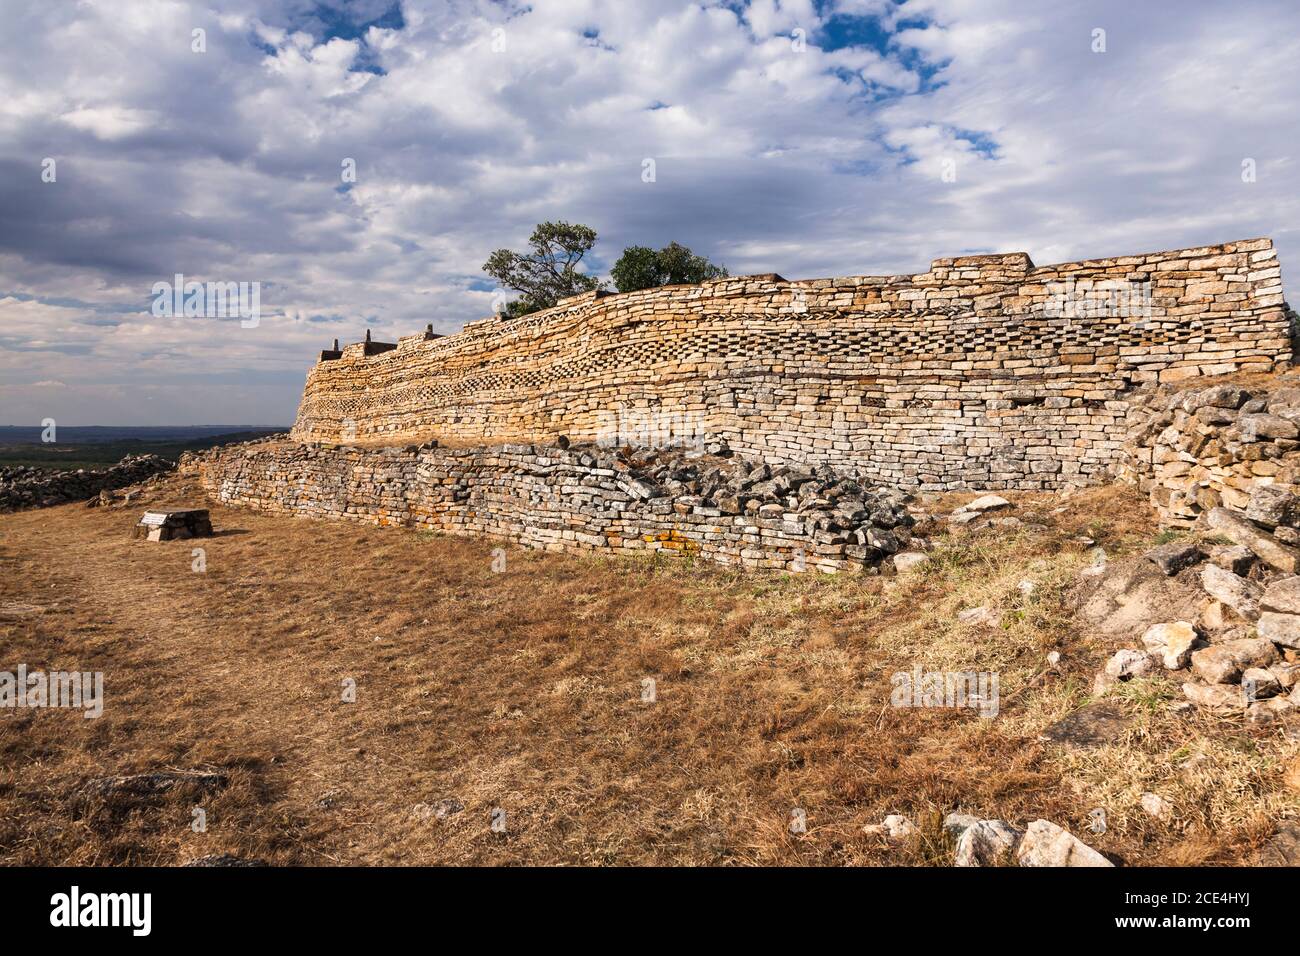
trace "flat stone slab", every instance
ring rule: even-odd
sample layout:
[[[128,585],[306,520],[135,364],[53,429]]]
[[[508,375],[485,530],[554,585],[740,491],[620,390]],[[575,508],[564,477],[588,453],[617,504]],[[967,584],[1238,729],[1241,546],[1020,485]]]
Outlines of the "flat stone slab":
[[[1266,866],[1282,866],[1293,867],[1300,866],[1300,822],[1288,822],[1279,826],[1278,832],[1273,838],[1260,852],[1257,865]]]
[[[1113,742],[1132,722],[1115,703],[1100,702],[1087,705],[1046,728],[1040,735],[1040,740],[1071,746],[1087,748],[1099,746]]]
[[[159,541],[211,536],[213,532],[208,509],[183,509],[168,511],[146,511],[134,529],[133,536],[151,541]]]

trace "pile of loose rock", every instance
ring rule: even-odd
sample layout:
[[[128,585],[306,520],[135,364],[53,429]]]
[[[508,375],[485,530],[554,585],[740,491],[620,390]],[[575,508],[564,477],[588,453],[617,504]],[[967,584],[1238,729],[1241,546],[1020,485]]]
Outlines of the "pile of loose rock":
[[[1109,867],[1114,866],[1106,857],[1061,827],[1046,820],[1036,820],[1022,828],[1002,819],[984,819],[970,814],[950,813],[943,820],[943,829],[956,842],[954,865],[960,867],[985,867],[1014,863],[1024,867]],[[920,830],[907,816],[894,814],[886,817],[880,824],[870,824],[863,828],[865,833],[891,844],[900,845],[918,839]]]
[[[50,506],[93,498],[103,492],[131,485],[175,469],[175,463],[155,455],[126,456],[116,464],[104,469],[51,470],[25,466],[0,468],[0,511]]]
[[[1249,389],[1227,384],[1206,388],[1153,394],[1145,403],[1134,403],[1128,439],[1117,472],[1119,478],[1139,484],[1168,525],[1188,526],[1220,506],[1243,510],[1257,490],[1273,485],[1293,485],[1300,477],[1300,386]],[[1288,528],[1282,534],[1291,544],[1300,543],[1300,533]]]
[[[1193,619],[1153,623],[1141,637],[1142,648],[1124,648],[1112,656],[1096,680],[1095,691],[1102,694],[1116,684],[1160,669],[1184,675],[1183,694],[1193,705],[1218,711],[1243,711],[1252,722],[1268,722],[1294,713],[1300,705],[1300,550],[1282,542],[1300,529],[1300,497],[1277,485],[1261,487],[1247,501],[1244,515],[1218,506],[1204,516],[1208,534],[1204,539],[1177,540],[1158,547],[1146,556],[1168,576],[1195,583],[1207,599]]]

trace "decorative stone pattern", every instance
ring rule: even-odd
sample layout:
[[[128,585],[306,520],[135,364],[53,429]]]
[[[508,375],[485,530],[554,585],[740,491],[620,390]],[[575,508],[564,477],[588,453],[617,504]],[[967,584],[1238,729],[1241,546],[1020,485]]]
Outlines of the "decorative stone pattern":
[[[182,456],[181,471],[198,474],[207,492],[222,502],[279,514],[342,519],[504,539],[547,550],[581,549],[612,553],[660,551],[748,567],[834,571],[849,567],[894,570],[884,559],[910,546],[915,518],[907,509],[907,494],[863,486],[855,477],[822,466],[812,470],[776,467],[734,459],[724,447],[717,456],[677,452],[636,456],[589,447],[544,447],[513,445],[473,449],[449,449],[429,445],[370,449],[266,440]]]
[[[445,338],[427,331],[396,343],[357,343],[326,352],[309,374],[292,437],[301,441],[483,445],[573,439],[645,446],[706,435],[724,440],[740,454],[771,462],[863,468],[873,481],[922,489],[1046,489],[1104,476],[1120,454],[1129,393],[1137,386],[1247,370],[1271,371],[1290,361],[1291,349],[1278,263],[1270,239],[1036,267],[1024,253],[939,259],[919,275],[788,281],[770,274],[614,295],[588,293],[519,320],[482,319]],[[1127,295],[1149,283],[1150,309],[1109,308],[1107,283]]]

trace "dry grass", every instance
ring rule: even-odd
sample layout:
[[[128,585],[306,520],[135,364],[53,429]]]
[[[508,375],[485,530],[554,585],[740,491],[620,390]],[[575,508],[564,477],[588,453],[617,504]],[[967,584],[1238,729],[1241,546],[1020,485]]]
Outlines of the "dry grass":
[[[60,508],[0,517],[0,605],[32,605],[0,619],[1,666],[105,672],[105,716],[89,721],[70,711],[0,711],[0,861],[21,864],[172,864],[223,852],[285,864],[943,864],[951,857],[939,820],[956,808],[1022,822],[1042,816],[1074,829],[1112,857],[1130,863],[1244,862],[1278,816],[1300,806],[1280,785],[1279,762],[1296,750],[1281,732],[1170,717],[1155,703],[1170,687],[1129,688],[1132,732],[1112,746],[1079,753],[1039,742],[1041,728],[1087,699],[1092,675],[1110,648],[1074,625],[1067,594],[1088,554],[1074,539],[1086,533],[1114,553],[1148,544],[1155,530],[1129,493],[1100,489],[1068,498],[1019,496],[1020,513],[1045,529],[962,533],[940,541],[927,572],[904,578],[738,573],[718,566],[509,551],[506,571],[492,572],[492,542],[212,509],[219,536],[205,541],[207,572],[191,572],[191,542],[142,543],[127,536],[141,509]],[[999,717],[889,706],[890,674],[920,665],[927,669],[998,671],[1003,702]],[[88,793],[88,780],[171,769],[224,774],[220,784],[202,787],[189,777],[156,794]],[[887,849],[860,831],[890,813],[908,813],[924,830],[917,845]],[[1158,825],[1136,807],[1144,789],[1173,799],[1177,818]],[[156,494],[153,504],[198,505],[198,489],[179,480]],[[1002,625],[959,625],[956,612],[980,604],[999,609]],[[1100,838],[1082,833],[1089,809],[1106,806],[1111,829]],[[207,809],[208,832],[191,832],[192,806]],[[807,834],[789,833],[793,807],[807,812]],[[1060,672],[1044,675],[1046,652],[1063,651]],[[644,678],[657,681],[657,702],[640,701]],[[506,810],[506,833],[491,832],[493,808]],[[340,700],[345,678],[356,680],[357,702]],[[1026,577],[1038,585],[1029,598],[1016,585]],[[438,818],[439,800],[463,808]]]

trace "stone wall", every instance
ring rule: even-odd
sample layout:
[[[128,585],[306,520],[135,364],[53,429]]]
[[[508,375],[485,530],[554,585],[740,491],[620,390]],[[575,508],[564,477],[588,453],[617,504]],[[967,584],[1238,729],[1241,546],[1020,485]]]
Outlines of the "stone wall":
[[[591,293],[517,320],[479,320],[453,336],[414,335],[384,352],[360,342],[327,354],[309,373],[293,436],[296,440],[401,444],[434,438],[450,444],[552,441],[557,436],[643,446],[705,436],[723,439],[739,453],[767,461],[859,467],[874,481],[924,489],[1040,489],[1085,482],[1108,474],[1121,452],[1128,396],[1136,386],[1247,370],[1268,371],[1289,363],[1291,349],[1278,263],[1270,240],[1260,239],[1209,247],[1037,267],[1022,253],[941,259],[920,275],[787,281],[771,274],[615,295]],[[1150,309],[1132,301],[1108,302],[1146,288]]]
[[[221,502],[279,514],[338,519],[493,537],[547,550],[578,549],[620,554],[657,551],[748,567],[834,571],[850,567],[893,570],[895,558],[911,544],[914,520],[905,494],[865,486],[852,476],[823,466],[814,470],[772,467],[735,458],[725,447],[714,445],[715,455],[679,452],[637,456],[595,448],[512,445],[472,449],[448,449],[429,445],[372,449],[266,440],[182,456],[181,471],[198,474],[207,492]]]
[[[1137,484],[1148,496],[1166,524],[1190,526],[1220,506],[1264,521],[1261,503],[1279,500],[1279,494],[1292,495],[1300,482],[1300,376],[1286,375],[1265,383],[1215,385],[1197,388],[1161,389],[1133,402],[1126,440],[1116,470],[1117,478]],[[1300,544],[1300,534],[1294,534],[1288,544]]]

